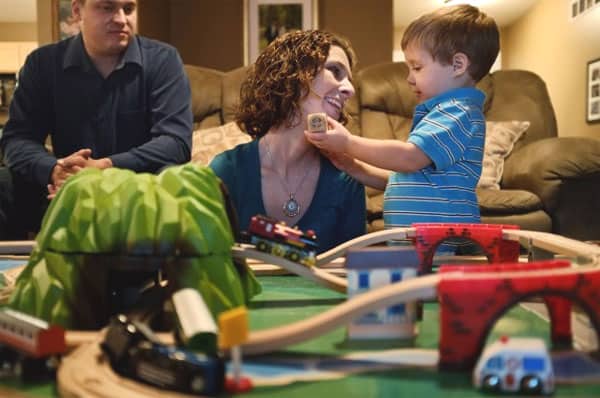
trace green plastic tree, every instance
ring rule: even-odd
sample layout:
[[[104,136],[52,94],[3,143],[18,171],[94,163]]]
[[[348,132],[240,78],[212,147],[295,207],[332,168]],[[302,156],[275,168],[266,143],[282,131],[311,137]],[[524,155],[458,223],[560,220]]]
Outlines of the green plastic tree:
[[[191,164],[164,169],[159,175],[137,174],[130,171],[113,168],[104,170],[86,169],[69,179],[51,202],[36,240],[37,244],[25,269],[19,277],[9,303],[11,307],[68,328],[88,328],[93,326],[94,312],[106,305],[108,269],[113,261],[162,261],[175,271],[168,280],[179,288],[191,287],[199,290],[215,318],[223,311],[245,304],[260,291],[260,285],[249,268],[234,264],[231,255],[231,248],[234,242],[218,179],[210,169]]]

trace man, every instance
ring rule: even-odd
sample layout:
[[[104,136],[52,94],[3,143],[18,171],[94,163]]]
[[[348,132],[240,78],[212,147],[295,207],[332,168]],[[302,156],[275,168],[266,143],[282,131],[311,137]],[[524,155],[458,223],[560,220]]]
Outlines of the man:
[[[192,123],[190,87],[180,58],[174,47],[135,35],[137,0],[72,0],[72,15],[80,24],[81,34],[38,49],[30,55],[20,73],[6,125],[0,143],[10,173],[5,169],[0,172],[0,238],[23,239],[23,230],[37,230],[48,199],[53,197],[68,177],[87,167],[105,168],[118,167],[140,172],[156,172],[168,165],[184,163],[190,160]],[[51,138],[52,154],[45,149],[44,144],[48,134]]]

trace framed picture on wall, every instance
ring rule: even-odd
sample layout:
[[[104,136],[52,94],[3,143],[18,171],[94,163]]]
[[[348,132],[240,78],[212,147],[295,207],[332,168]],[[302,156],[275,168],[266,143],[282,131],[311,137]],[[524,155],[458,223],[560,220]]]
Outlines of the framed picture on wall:
[[[52,18],[53,40],[58,41],[77,34],[79,33],[79,24],[73,19],[71,11],[71,0],[52,0]]]
[[[289,31],[316,29],[317,27],[316,0],[246,0],[245,15],[246,34],[245,47],[245,60],[246,64],[250,64],[254,62],[262,50],[273,40],[277,37]]]
[[[587,65],[587,115],[586,119],[588,123],[600,122],[600,58],[590,62]]]

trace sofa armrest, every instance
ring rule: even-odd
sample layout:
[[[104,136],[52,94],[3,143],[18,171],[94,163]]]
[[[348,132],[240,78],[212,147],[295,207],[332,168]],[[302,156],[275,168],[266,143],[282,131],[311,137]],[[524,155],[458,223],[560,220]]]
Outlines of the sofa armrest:
[[[561,137],[540,140],[525,146],[514,152],[506,161],[501,186],[505,189],[519,189],[531,191],[540,197],[546,210],[552,211],[557,205],[558,192],[563,184],[571,180],[585,180],[589,179],[599,182],[589,187],[594,190],[600,190],[600,140],[586,137]]]
[[[541,199],[544,209],[552,219],[552,232],[580,240],[600,239],[600,140],[584,137],[563,137],[540,140],[527,145],[514,152],[506,161],[501,187],[505,189],[518,189],[530,191]]]

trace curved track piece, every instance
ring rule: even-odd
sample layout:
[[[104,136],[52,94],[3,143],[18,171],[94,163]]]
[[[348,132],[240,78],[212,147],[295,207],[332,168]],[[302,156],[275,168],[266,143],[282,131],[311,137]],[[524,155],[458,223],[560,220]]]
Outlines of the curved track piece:
[[[346,279],[332,274],[317,267],[311,267],[290,261],[282,257],[273,255],[254,249],[253,246],[234,246],[232,249],[232,254],[234,258],[246,259],[249,258],[259,260],[269,264],[278,265],[285,269],[298,275],[311,280],[325,287],[345,294],[347,290],[347,283]]]
[[[553,253],[567,256],[576,257],[586,262],[590,262],[596,265],[600,264],[600,246],[553,234],[544,232],[520,230],[503,230],[503,238],[509,240],[519,240],[525,247],[530,246],[542,249]]]
[[[356,317],[377,309],[405,302],[414,301],[420,299],[435,299],[437,292],[437,286],[442,277],[436,274],[412,279],[382,287],[372,291],[366,292],[313,317],[287,325],[261,331],[251,332],[248,341],[242,345],[243,354],[259,354],[274,351],[280,348],[308,340],[339,327],[344,326]],[[446,273],[445,278],[453,273]]]
[[[104,333],[95,333],[94,341],[83,344],[63,359],[57,373],[57,389],[61,397],[97,397],[104,398],[121,397],[138,398],[191,397],[191,395],[183,394],[166,390],[162,390],[120,376],[113,371],[107,359],[103,357],[99,344],[103,338]]]
[[[319,266],[326,264],[332,261],[336,258],[345,255],[348,250],[366,247],[375,244],[384,242],[393,239],[406,239],[409,237],[414,236],[415,228],[393,228],[369,233],[353,239],[335,247],[326,252],[322,253],[318,255],[316,265]]]

